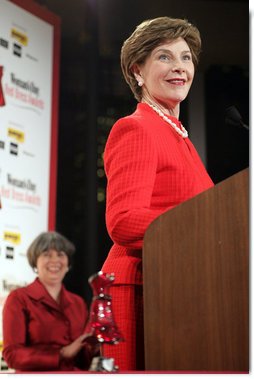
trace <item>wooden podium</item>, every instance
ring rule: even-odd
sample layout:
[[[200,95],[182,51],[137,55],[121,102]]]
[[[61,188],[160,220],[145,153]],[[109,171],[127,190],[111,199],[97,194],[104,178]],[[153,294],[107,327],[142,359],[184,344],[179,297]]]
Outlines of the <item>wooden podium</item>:
[[[214,187],[183,203],[157,218],[149,227],[145,235],[143,253],[144,289],[145,360],[146,370],[159,370],[168,371],[176,370],[199,371],[249,371],[249,329],[248,287],[249,279],[248,252],[249,248],[248,195],[248,168],[218,184]]]

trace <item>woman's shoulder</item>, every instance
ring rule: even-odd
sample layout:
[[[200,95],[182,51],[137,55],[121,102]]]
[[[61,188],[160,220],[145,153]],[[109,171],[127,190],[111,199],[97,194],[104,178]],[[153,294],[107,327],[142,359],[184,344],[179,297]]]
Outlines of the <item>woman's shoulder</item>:
[[[14,289],[12,289],[10,293],[7,296],[6,301],[5,299],[5,304],[12,303],[24,303],[24,299],[27,297],[26,292],[26,288],[25,286],[23,287],[18,287]]]
[[[33,297],[37,298],[42,296],[42,292],[43,288],[38,279],[35,279],[34,281],[25,285],[17,287],[10,292],[7,298],[11,299],[21,299],[19,300],[25,299],[29,297]]]
[[[147,126],[147,121],[151,119],[153,119],[153,113],[148,105],[143,103],[138,103],[136,109],[130,114],[122,117],[117,120],[114,125],[116,125],[121,124],[119,125],[130,124],[139,125],[146,124]]]
[[[10,292],[8,296],[16,296],[20,294],[26,293],[27,288],[32,284],[30,282],[29,284],[19,285],[14,287]]]
[[[139,103],[136,109],[133,113],[120,118],[115,122],[110,131],[107,143],[108,142],[118,140],[127,135],[130,135],[131,132],[134,137],[135,135],[140,136],[145,135],[149,136],[149,135],[153,136],[154,133],[155,123],[153,119],[153,116],[146,107],[146,104]]]

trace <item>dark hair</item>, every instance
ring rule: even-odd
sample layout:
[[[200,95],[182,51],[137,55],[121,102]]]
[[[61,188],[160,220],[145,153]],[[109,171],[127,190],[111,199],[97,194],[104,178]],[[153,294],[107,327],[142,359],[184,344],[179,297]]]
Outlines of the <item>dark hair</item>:
[[[158,18],[147,20],[138,25],[131,35],[123,44],[121,51],[121,66],[123,74],[135,97],[139,101],[141,101],[142,95],[142,89],[138,85],[133,72],[133,68],[134,64],[143,64],[155,48],[166,41],[171,41],[181,37],[185,40],[189,47],[191,52],[194,65],[196,67],[198,63],[199,56],[201,49],[201,39],[199,30],[185,19],[181,19],[166,17],[158,17]]]
[[[51,231],[49,232],[43,232],[36,237],[29,247],[27,251],[27,255],[28,261],[30,265],[33,269],[37,267],[37,260],[40,255],[44,252],[50,249],[54,249],[59,252],[60,251],[64,251],[68,258],[69,267],[71,262],[71,258],[75,251],[75,247],[73,243],[69,241],[66,237],[55,231]]]

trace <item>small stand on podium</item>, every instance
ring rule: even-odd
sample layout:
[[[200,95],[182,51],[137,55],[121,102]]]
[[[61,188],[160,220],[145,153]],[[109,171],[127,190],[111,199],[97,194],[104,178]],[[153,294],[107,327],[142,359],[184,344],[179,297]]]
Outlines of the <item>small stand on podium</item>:
[[[248,289],[249,277],[248,250],[248,168],[160,216],[149,227],[145,236],[143,252],[144,294],[145,351],[146,370],[231,371],[245,372],[249,370]]]

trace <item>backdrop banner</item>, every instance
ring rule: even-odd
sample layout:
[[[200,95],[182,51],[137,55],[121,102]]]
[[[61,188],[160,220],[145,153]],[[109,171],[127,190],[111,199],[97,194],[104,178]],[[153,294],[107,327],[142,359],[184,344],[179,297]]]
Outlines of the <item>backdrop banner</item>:
[[[49,226],[54,227],[54,221],[50,212],[54,213],[55,185],[56,169],[56,135],[57,121],[54,94],[58,89],[53,73],[56,68],[55,41],[55,29],[56,25],[52,24],[52,13],[48,22],[46,11],[42,10],[42,18],[40,18],[40,8],[29,7],[29,1],[13,1],[1,0],[0,11],[0,345],[2,345],[2,308],[7,295],[14,288],[25,285],[32,281],[35,275],[27,263],[26,252],[28,246],[40,232],[48,230]]]

